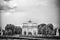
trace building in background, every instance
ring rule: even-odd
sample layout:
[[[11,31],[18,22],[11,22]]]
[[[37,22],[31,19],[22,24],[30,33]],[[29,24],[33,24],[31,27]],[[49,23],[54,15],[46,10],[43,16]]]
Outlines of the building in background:
[[[37,23],[33,23],[30,19],[28,22],[29,23],[23,23],[22,30],[22,35],[37,35],[38,33],[38,29],[37,25],[38,27]]]
[[[3,34],[3,30],[1,26],[0,28],[0,36],[4,35]]]

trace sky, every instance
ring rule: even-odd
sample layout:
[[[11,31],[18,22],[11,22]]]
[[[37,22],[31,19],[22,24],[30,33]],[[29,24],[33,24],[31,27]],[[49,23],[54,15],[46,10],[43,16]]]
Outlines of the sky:
[[[28,21],[29,20],[33,20],[31,21],[35,22],[39,24],[44,23],[49,24],[47,23],[51,23],[56,27],[60,26],[59,25],[59,11],[58,13],[59,9],[57,3],[59,2],[56,0],[12,0],[14,1],[10,1],[7,5],[12,8],[15,7],[17,7],[11,11],[2,12],[1,14],[1,18],[2,22],[1,20],[1,26],[4,27],[8,24],[11,24],[18,25],[18,26],[23,23]],[[3,27],[3,29],[4,29],[4,28]]]

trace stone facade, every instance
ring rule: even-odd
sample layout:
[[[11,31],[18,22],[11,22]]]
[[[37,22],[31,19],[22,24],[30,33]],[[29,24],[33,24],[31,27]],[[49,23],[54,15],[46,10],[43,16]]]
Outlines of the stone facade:
[[[38,27],[37,23],[32,23],[31,19],[30,21],[29,19],[28,23],[23,23],[22,30],[22,35],[37,35],[38,33],[38,28],[37,25]]]

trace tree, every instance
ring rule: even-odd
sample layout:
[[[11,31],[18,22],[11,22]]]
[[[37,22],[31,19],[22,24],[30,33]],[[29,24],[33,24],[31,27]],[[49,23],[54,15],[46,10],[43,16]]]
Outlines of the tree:
[[[55,30],[53,29],[53,25],[51,24],[47,24],[44,28],[43,26],[43,31],[45,35],[55,35]]]
[[[7,24],[5,28],[5,30],[12,34],[21,34],[22,32],[22,28],[19,26],[20,27],[16,26],[15,26],[11,24]]]
[[[10,34],[14,34],[15,26],[11,24],[7,24],[5,28],[5,32],[6,31]]]
[[[44,23],[43,27],[41,27],[43,26],[39,27],[38,32],[39,34],[50,35],[54,35],[55,33],[55,31],[53,29],[53,25],[51,24],[45,25]]]
[[[15,34],[22,34],[22,28],[17,26],[16,28],[15,26]]]
[[[44,28],[42,28],[46,26],[46,24],[41,24],[39,25],[38,26],[38,34],[44,34],[43,31]]]
[[[14,30],[15,26],[11,24],[7,24],[5,28],[5,30]]]
[[[53,24],[47,24],[48,27],[52,30],[53,30]]]
[[[43,24],[38,25],[38,28],[46,26],[47,25],[43,23]]]
[[[53,31],[47,26],[46,25],[43,29],[43,33],[46,35],[48,35]]]

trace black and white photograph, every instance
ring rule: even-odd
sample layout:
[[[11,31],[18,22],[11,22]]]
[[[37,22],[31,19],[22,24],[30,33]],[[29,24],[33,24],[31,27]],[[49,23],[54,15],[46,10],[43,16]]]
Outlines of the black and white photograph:
[[[0,40],[60,40],[60,0],[0,0]]]

